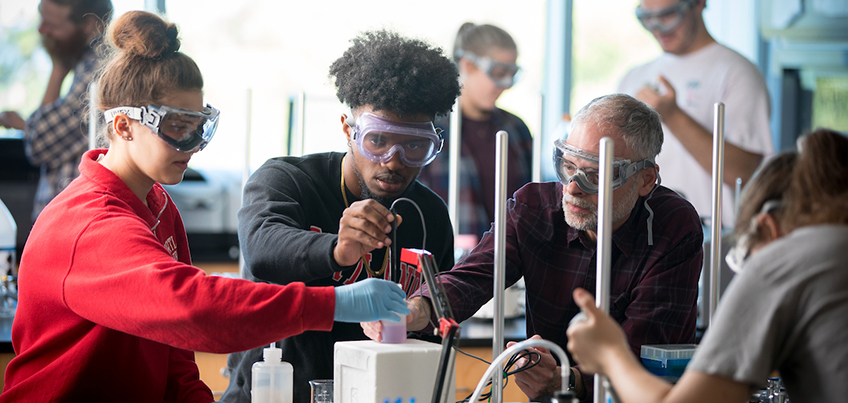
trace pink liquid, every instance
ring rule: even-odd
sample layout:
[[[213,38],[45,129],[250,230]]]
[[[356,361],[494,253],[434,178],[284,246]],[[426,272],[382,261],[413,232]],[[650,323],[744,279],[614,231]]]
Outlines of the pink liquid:
[[[401,344],[405,343],[407,339],[406,322],[406,317],[402,316],[400,322],[381,321],[383,325],[383,329],[381,333],[382,343],[395,344]]]

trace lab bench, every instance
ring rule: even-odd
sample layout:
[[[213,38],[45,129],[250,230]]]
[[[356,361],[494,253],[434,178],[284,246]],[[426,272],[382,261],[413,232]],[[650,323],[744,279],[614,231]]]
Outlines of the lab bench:
[[[472,318],[460,324],[460,337],[458,343],[459,349],[467,353],[488,361],[492,361],[492,340],[494,332],[491,320]],[[194,355],[200,372],[200,377],[212,390],[216,398],[219,398],[228,385],[228,379],[224,376],[227,354],[198,353]],[[489,365],[457,352],[456,357],[456,395],[458,400],[470,395]],[[12,318],[0,318],[0,365],[5,373],[6,364],[14,357],[11,341],[11,332]],[[524,340],[527,336],[524,316],[505,320],[503,331],[505,342]],[[215,273],[238,272],[238,266],[235,262],[217,263],[200,262],[196,264],[208,274]],[[504,401],[515,402],[528,402],[527,397],[520,391],[513,379],[509,379],[504,394]],[[3,384],[3,378],[0,378],[0,390]]]

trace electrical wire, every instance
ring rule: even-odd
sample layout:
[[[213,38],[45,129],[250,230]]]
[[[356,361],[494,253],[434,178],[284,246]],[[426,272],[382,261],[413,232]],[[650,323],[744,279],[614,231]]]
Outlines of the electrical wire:
[[[411,203],[416,209],[418,211],[422,226],[423,233],[422,244],[421,249],[426,250],[426,245],[427,231],[425,219],[422,211],[416,202],[408,198],[402,197],[395,200],[391,205],[389,210],[394,214],[396,219],[396,213],[394,212],[395,206],[399,201],[405,201]],[[393,221],[396,223],[396,220]]]
[[[504,378],[503,388],[507,387],[509,376],[528,370],[536,366],[541,360],[541,354],[537,351],[531,351],[527,349],[523,349],[515,354],[505,363],[503,372]],[[491,378],[486,385],[490,388],[489,392],[483,393],[478,401],[483,401],[490,400],[492,395],[491,391],[492,383]],[[454,346],[455,351],[488,364],[490,364],[488,361],[463,351]],[[522,358],[526,358],[529,363],[523,367],[513,370],[509,370]],[[457,403],[469,402],[469,400],[473,394],[473,392],[458,402]]]
[[[400,256],[397,252],[396,232],[397,224],[397,214],[395,211],[395,207],[398,202],[403,201],[407,202],[413,205],[419,214],[422,227],[422,244],[421,249],[426,251],[426,245],[427,231],[426,222],[422,211],[417,203],[409,198],[402,197],[397,199],[391,204],[389,209],[395,218],[392,223],[393,229],[392,249],[393,259],[400,259]],[[437,279],[436,285],[440,290],[443,295],[446,295],[444,287],[441,280],[437,278],[445,272],[439,272],[434,274]],[[454,316],[452,310],[448,303],[447,309],[450,316],[452,319]],[[433,323],[432,318],[428,318],[430,324],[436,329],[439,327]],[[393,267],[399,267],[399,265],[393,265]],[[392,279],[396,281],[400,279]]]
[[[527,349],[523,349],[512,356],[504,365],[503,375],[504,379],[503,388],[507,387],[509,376],[528,370],[536,366],[541,360],[541,354],[536,351],[531,351]],[[392,248],[392,252],[396,259],[400,259],[396,251],[397,245],[396,238],[397,230],[397,214],[395,211],[395,205],[400,201],[405,201],[411,203],[418,211],[422,226],[423,231],[422,244],[421,249],[426,251],[426,239],[427,235],[426,222],[422,211],[416,202],[408,198],[397,198],[391,205],[389,210],[395,216],[392,225],[393,231]],[[440,277],[444,272],[435,273],[436,281],[436,285],[440,290],[442,295],[446,295],[443,284]],[[453,349],[460,353],[490,365],[490,362],[463,351],[453,344]],[[509,370],[522,358],[528,359],[528,364],[520,368],[513,370]],[[479,401],[491,400],[492,395],[491,390],[489,392],[482,394]],[[427,319],[434,329],[439,329],[432,319],[432,314]],[[456,403],[467,402],[473,394],[472,393]],[[447,310],[452,319],[454,316],[451,307],[447,304]],[[487,384],[491,389],[492,383],[491,378]],[[393,278],[393,281],[400,280]]]
[[[427,233],[426,222],[422,211],[416,202],[408,198],[402,197],[393,201],[389,209],[390,213],[393,214],[394,219],[391,224],[392,228],[392,244],[391,248],[392,260],[392,269],[390,275],[390,280],[399,284],[400,280],[398,275],[400,268],[400,255],[397,250],[398,246],[397,241],[397,219],[398,215],[395,211],[395,205],[400,201],[405,201],[413,205],[419,214],[422,227],[422,244],[421,249],[426,251],[426,241]]]

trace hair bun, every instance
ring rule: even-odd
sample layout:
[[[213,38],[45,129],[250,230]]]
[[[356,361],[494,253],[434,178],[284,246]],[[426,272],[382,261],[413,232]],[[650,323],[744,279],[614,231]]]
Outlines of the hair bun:
[[[180,45],[178,37],[178,28],[172,23],[168,23],[155,14],[143,11],[131,11],[124,14],[113,23],[110,32],[111,40],[117,48],[132,55],[147,58],[157,58],[178,52]]]

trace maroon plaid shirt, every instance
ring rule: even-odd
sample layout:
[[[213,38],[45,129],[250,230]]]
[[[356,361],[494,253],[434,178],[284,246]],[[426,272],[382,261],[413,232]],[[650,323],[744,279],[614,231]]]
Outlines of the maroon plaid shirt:
[[[507,191],[511,194],[532,180],[532,136],[525,123],[517,116],[499,108],[494,108],[488,122],[473,122],[463,116],[459,177],[458,216],[453,224],[460,234],[472,234],[480,238],[484,232],[490,229],[490,225],[494,218],[493,202],[489,201],[494,193],[495,154],[496,132],[500,130],[508,131]],[[449,163],[450,145],[450,123],[447,117],[436,119],[435,126],[443,129],[444,145],[442,150],[433,162],[421,169],[418,180],[448,202],[450,171]],[[491,129],[487,136],[480,137],[478,133],[473,132],[472,127],[481,128],[489,125]]]
[[[695,339],[697,287],[703,260],[703,232],[697,213],[690,203],[669,189],[659,186],[649,203],[655,214],[653,221],[654,246],[648,246],[647,215],[643,197],[638,200],[629,218],[613,235],[609,314],[620,323],[634,352],[639,357],[641,344],[670,344],[693,343]],[[572,299],[572,290],[579,286],[594,294],[596,266],[596,245],[582,232],[570,227],[564,220],[562,205],[562,185],[557,182],[527,184],[507,204],[506,285],[510,286],[524,276],[526,287],[527,336],[536,334],[565,348],[567,344],[566,330],[569,322],[580,310]],[[456,321],[461,322],[468,318],[493,296],[494,233],[488,231],[471,254],[457,263],[453,269],[441,275]],[[585,385],[591,390],[592,377],[584,376]],[[424,286],[417,292],[430,296]]]

